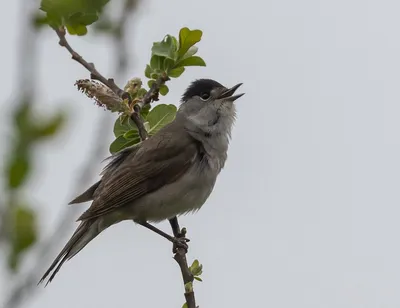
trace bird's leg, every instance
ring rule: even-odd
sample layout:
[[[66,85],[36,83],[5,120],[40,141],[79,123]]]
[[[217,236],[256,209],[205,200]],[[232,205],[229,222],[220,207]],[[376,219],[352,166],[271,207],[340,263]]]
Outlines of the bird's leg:
[[[185,243],[189,240],[183,237],[173,237],[159,229],[152,225],[147,222],[136,222],[139,224],[156,233],[160,235],[168,240],[174,244],[174,246],[185,249],[186,250],[188,249],[188,245]]]
[[[169,220],[174,236],[179,239],[184,239],[185,241],[186,242],[191,241],[185,237],[186,233],[186,228],[182,228],[182,231],[180,228],[177,217],[176,216],[170,219]],[[173,247],[173,253],[175,253],[178,247],[174,242]]]

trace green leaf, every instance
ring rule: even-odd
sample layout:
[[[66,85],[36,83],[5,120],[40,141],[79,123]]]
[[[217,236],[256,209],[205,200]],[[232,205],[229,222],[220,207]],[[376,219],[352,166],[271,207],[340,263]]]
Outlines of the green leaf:
[[[173,68],[175,65],[175,61],[172,60],[168,58],[166,58],[164,59],[164,63],[163,65],[164,71],[168,71],[168,70]]]
[[[191,46],[187,52],[186,52],[184,56],[179,59],[183,60],[190,57],[194,55],[198,52],[198,47],[196,46],[192,46],[192,48]]]
[[[169,88],[165,85],[164,84],[160,86],[159,93],[164,96],[168,94],[169,90]]]
[[[161,104],[153,108],[149,113],[146,119],[149,123],[150,126],[149,135],[153,135],[155,134],[163,127],[174,120],[176,113],[177,109],[175,105],[169,104],[171,105]]]
[[[168,76],[173,78],[177,78],[182,75],[182,74],[185,70],[185,68],[183,67],[178,67],[173,69],[168,72]]]
[[[140,88],[137,93],[137,97],[136,95],[137,98],[142,98],[147,92],[147,90],[143,88]]]
[[[163,64],[163,58],[159,56],[155,55],[154,54],[151,58],[150,63],[150,67],[151,67],[153,71],[158,70],[162,70]]]
[[[138,136],[139,136],[138,131],[137,129],[133,129],[129,131],[127,131],[127,132],[123,134],[123,137],[129,141],[130,139],[135,138]]]
[[[9,265],[11,269],[15,271],[18,267],[21,256],[21,254],[25,251],[35,243],[37,239],[37,230],[36,215],[34,211],[28,207],[19,205],[12,210],[11,231],[11,252],[9,258]]]
[[[202,31],[200,30],[191,30],[186,27],[180,30],[179,37],[179,47],[178,54],[179,58],[183,57],[189,49],[191,47],[201,40],[202,35]]]
[[[141,110],[141,116],[145,119],[146,119],[151,107],[150,104],[146,104]]]
[[[8,185],[10,189],[14,189],[22,185],[27,178],[28,175],[30,170],[30,162],[25,152],[21,153],[16,152],[13,156],[10,162],[9,161],[8,172]]]
[[[149,88],[153,87],[151,86],[157,81],[152,79],[147,82]]]
[[[137,128],[133,121],[127,116],[124,116],[117,118],[115,122],[113,132],[114,132],[114,136],[117,137],[122,135],[129,131],[133,130],[137,130]]]
[[[74,35],[82,36],[86,35],[88,31],[86,26],[84,25],[67,25],[66,27],[68,31],[69,34]]]
[[[110,152],[111,153],[113,154],[119,152],[124,146],[128,141],[126,139],[123,135],[119,136],[111,143],[109,150]]]
[[[179,64],[175,65],[178,67],[191,66],[206,66],[206,64],[202,58],[197,56],[193,56],[188,58],[187,58],[177,63]]]
[[[196,259],[195,259],[190,267],[191,268],[197,268],[200,264],[198,260]]]
[[[202,279],[200,277],[196,276],[194,276],[194,279],[198,281],[202,282]]]
[[[46,20],[49,25],[54,28],[58,28],[62,26],[66,26],[70,34],[83,35],[87,33],[87,26],[92,24],[97,21],[104,7],[110,0],[42,0],[41,3],[40,9],[46,13]]]
[[[109,149],[112,154],[116,153],[126,148],[127,147],[134,145],[140,142],[140,137],[138,131],[133,130],[127,134],[128,138],[126,138],[122,135],[117,137],[111,144]]]
[[[183,308],[188,308],[188,307],[187,303],[184,303],[182,307]]]
[[[178,47],[177,45],[176,38],[175,41],[171,35],[166,35],[164,39],[160,42],[154,42],[153,44],[152,51],[152,55],[154,55],[171,59],[171,60],[175,60],[177,57],[177,51]]]
[[[194,262],[192,264],[189,269],[194,276],[198,276],[202,274],[202,266],[199,262],[198,260],[194,260]]]
[[[151,69],[150,65],[146,65],[145,74],[145,76],[148,78],[152,78],[150,77],[152,72],[152,67]]]
[[[193,292],[193,283],[191,282],[189,282],[184,285],[185,291],[185,293],[188,293]]]

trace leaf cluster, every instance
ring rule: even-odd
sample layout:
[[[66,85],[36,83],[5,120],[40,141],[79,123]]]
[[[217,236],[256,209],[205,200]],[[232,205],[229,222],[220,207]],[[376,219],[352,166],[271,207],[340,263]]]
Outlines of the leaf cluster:
[[[178,39],[171,35],[166,35],[162,41],[153,43],[150,64],[147,65],[145,71],[145,76],[150,79],[148,83],[149,88],[162,74],[172,78],[177,78],[181,76],[187,66],[206,66],[205,61],[200,57],[195,55],[198,51],[198,47],[194,45],[202,39],[202,30],[191,30],[186,27],[180,30]],[[170,89],[165,85],[160,86],[160,95],[166,95]]]
[[[87,34],[88,30],[87,27],[97,21],[105,6],[110,0],[42,0],[40,8],[46,15],[38,18],[36,22],[40,24],[47,24],[54,28],[58,28],[65,26],[71,35],[77,35],[81,36]]]

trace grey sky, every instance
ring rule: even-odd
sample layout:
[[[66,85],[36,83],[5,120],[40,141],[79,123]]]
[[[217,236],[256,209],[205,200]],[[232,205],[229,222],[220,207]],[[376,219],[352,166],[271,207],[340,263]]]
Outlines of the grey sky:
[[[129,70],[132,76],[142,75],[152,42],[160,39],[167,33],[175,34],[183,26],[202,29],[204,34],[199,53],[207,62],[207,68],[190,68],[181,78],[170,83],[170,93],[163,102],[177,104],[184,89],[196,77],[211,77],[228,86],[243,82],[246,95],[237,102],[238,115],[227,163],[209,200],[198,214],[181,218],[181,224],[188,228],[191,241],[189,259],[198,258],[204,266],[203,283],[196,283],[196,297],[200,307],[295,307],[299,308],[344,307],[353,308],[400,307],[399,189],[400,183],[400,91],[400,32],[399,5],[397,1],[318,0],[250,1],[153,1],[143,5],[132,27],[131,55],[135,63]],[[180,307],[184,301],[179,269],[173,260],[169,243],[144,229],[126,221],[105,231],[63,268],[55,281],[46,289],[39,288],[37,295],[26,308],[108,307]],[[70,190],[91,145],[90,138],[103,112],[73,88],[75,79],[87,78],[87,72],[71,60],[66,52],[58,46],[55,34],[47,30],[40,51],[40,110],[46,112],[67,101],[71,116],[68,128],[57,141],[38,151],[37,170],[42,176],[31,181],[27,197],[32,198],[42,208],[43,234],[50,234],[60,212],[75,192]],[[18,2],[9,1],[6,13],[0,21],[3,44],[0,66],[2,70],[0,88],[3,97],[12,97],[15,90],[15,53],[17,28],[12,28],[18,18]],[[113,50],[109,41],[91,37],[71,39],[71,44],[107,75],[111,75],[113,63],[107,59]],[[0,113],[2,129],[7,125],[7,114]],[[66,242],[60,238],[59,249]],[[3,98],[0,104],[11,103]],[[168,224],[160,225],[168,231]]]

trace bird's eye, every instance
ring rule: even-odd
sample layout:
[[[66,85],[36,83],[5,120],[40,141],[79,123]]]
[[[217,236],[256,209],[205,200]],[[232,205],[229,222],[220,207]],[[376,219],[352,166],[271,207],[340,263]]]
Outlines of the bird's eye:
[[[206,92],[202,92],[204,93],[201,93],[200,97],[203,101],[207,101],[210,97],[210,94]]]

